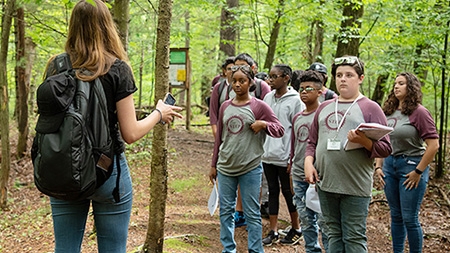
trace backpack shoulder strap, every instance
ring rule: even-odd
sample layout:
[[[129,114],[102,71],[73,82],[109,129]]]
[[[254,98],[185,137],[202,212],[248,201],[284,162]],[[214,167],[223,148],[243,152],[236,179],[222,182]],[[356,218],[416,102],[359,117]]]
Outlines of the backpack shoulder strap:
[[[262,80],[260,79],[256,79],[256,85],[255,96],[256,98],[261,99],[262,88],[261,87]]]
[[[325,95],[325,100],[327,100],[332,99],[335,93],[335,92],[329,89],[327,89],[327,91]]]
[[[218,104],[220,108],[220,103],[221,105],[220,101],[222,96],[223,89],[224,91],[226,79],[225,78],[219,83],[218,94]],[[229,92],[229,90],[226,91]]]

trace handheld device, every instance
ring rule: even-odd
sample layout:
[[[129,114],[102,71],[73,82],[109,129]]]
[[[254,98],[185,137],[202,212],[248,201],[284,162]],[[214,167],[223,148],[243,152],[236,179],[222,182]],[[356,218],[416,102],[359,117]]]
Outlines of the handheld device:
[[[175,105],[176,101],[176,100],[171,93],[167,93],[165,96],[164,101],[165,104],[171,105]]]

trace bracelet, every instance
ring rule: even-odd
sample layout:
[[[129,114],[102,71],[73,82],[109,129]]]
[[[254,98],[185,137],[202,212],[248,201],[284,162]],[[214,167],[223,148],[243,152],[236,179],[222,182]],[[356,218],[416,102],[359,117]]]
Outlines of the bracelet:
[[[379,170],[377,169],[382,169],[382,167],[375,167],[375,171]]]
[[[156,108],[151,112],[157,111],[158,112],[160,117],[159,118],[159,122],[158,123],[164,124],[166,123],[162,121],[162,112],[157,108]]]
[[[420,175],[424,172],[416,168],[414,171],[416,172],[414,173],[418,173],[416,174]]]

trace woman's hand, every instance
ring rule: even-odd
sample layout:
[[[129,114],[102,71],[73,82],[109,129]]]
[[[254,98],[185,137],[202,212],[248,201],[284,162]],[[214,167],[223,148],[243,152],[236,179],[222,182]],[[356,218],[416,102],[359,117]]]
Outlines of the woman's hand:
[[[161,122],[166,123],[171,123],[174,119],[174,117],[182,118],[183,116],[179,113],[176,111],[181,111],[182,109],[181,107],[168,105],[166,104],[161,100],[159,100],[156,106],[156,110],[157,108],[161,113]]]
[[[384,174],[381,168],[379,166],[375,171],[375,173],[379,179],[382,186],[382,188],[384,188],[386,184],[384,180],[385,175]]]
[[[421,177],[421,175],[416,173],[414,170],[413,170],[405,176],[407,178],[405,182],[402,184],[405,186],[407,190],[415,188],[417,188],[419,184]]]

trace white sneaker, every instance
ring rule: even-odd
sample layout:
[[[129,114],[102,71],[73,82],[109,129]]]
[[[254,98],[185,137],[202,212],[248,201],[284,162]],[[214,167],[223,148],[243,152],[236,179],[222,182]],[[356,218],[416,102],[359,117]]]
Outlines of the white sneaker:
[[[278,230],[278,234],[282,235],[284,237],[287,235],[290,230],[291,230],[292,226],[289,226],[284,229],[280,229]]]

